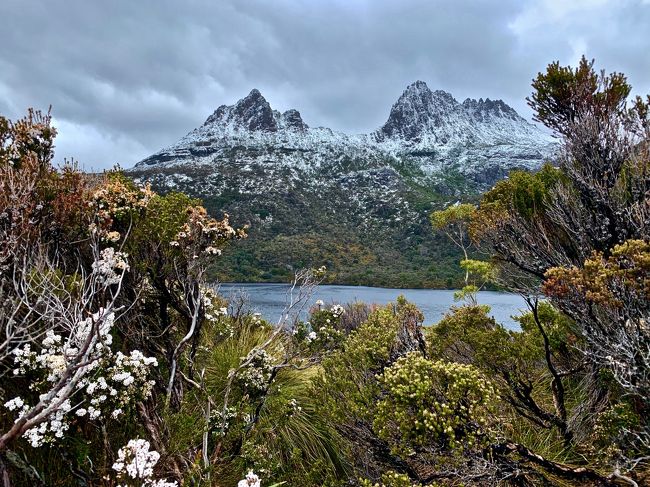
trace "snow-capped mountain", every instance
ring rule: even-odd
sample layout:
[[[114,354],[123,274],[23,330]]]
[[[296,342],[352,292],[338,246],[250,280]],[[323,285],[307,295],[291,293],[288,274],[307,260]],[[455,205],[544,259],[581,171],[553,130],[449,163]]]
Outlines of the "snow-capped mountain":
[[[317,168],[324,162],[331,161],[334,151],[338,156],[344,153],[350,156],[371,157],[378,155],[376,147],[370,143],[368,136],[350,136],[321,127],[311,128],[305,123],[297,110],[288,110],[283,113],[274,110],[258,90],[253,89],[247,96],[231,106],[222,105],[200,126],[171,146],[160,151],[137,164],[135,169],[142,169],[148,166],[159,167],[177,166],[189,163],[202,165],[209,164],[217,167],[225,161],[232,162],[236,153],[240,165],[243,161],[271,163],[281,161],[288,166],[302,169]]]
[[[305,123],[297,110],[275,111],[257,89],[233,105],[219,107],[206,121],[179,141],[136,164],[129,172],[137,181],[150,181],[157,191],[179,190],[201,199],[211,213],[229,212],[235,225],[250,224],[249,239],[237,244],[231,256],[225,255],[219,277],[237,280],[284,280],[298,267],[328,265],[339,282],[396,286],[448,286],[454,275],[448,260],[456,258],[446,241],[432,235],[427,215],[434,209],[477,194],[516,168],[535,169],[553,152],[554,140],[525,120],[501,100],[466,100],[461,104],[445,91],[432,91],[421,80],[409,86],[392,108],[386,124],[370,134],[350,135]],[[401,269],[409,269],[408,276],[418,276],[407,282]]]
[[[455,168],[483,185],[489,185],[515,168],[534,169],[540,166],[544,159],[551,156],[555,143],[553,138],[518,115],[516,111],[501,100],[466,99],[461,105],[450,93],[440,90],[432,91],[423,81],[416,81],[407,88],[393,106],[387,121],[382,127],[372,134],[374,139],[382,150],[403,159],[407,158],[416,161],[427,172],[433,174]]]
[[[233,161],[234,152],[244,160],[269,163],[279,162],[303,170],[315,170],[340,158],[366,158],[371,165],[378,160],[413,161],[429,176],[442,176],[447,171],[458,171],[485,187],[515,168],[536,169],[552,152],[555,143],[550,136],[525,120],[501,100],[467,99],[461,104],[447,92],[430,90],[425,82],[417,81],[408,87],[393,106],[386,123],[373,133],[365,135],[347,135],[324,127],[309,128],[297,110],[288,110],[283,113],[275,111],[256,88],[232,106],[222,105],[200,126],[171,146],[156,153],[137,164],[136,168],[177,166],[187,163],[217,167],[225,161]]]

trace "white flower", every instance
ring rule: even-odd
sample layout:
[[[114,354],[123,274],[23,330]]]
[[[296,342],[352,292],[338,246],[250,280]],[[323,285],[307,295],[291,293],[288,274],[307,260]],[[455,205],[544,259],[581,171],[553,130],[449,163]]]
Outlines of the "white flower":
[[[176,481],[169,482],[169,481],[160,479],[162,480],[156,480],[146,484],[147,487],[178,487],[178,485]]]
[[[321,307],[325,304],[324,303],[321,299],[317,300],[315,304],[317,305],[315,306]]]
[[[76,415],[80,417],[82,417],[86,415],[87,414],[87,410],[83,408],[79,408],[76,412]]]
[[[112,242],[118,242],[121,237],[120,233],[116,231],[110,231],[112,232],[108,232],[105,237],[105,240]]]
[[[101,251],[99,259],[92,264],[93,271],[98,277],[98,281],[107,285],[117,284],[120,280],[120,276],[115,271],[116,268],[125,272],[129,270],[129,266],[126,260],[128,254],[121,252],[116,252],[114,248],[109,247]]]
[[[24,402],[22,398],[18,397],[15,398],[5,403],[4,406],[10,411],[14,411],[14,410],[22,408],[24,406]]]
[[[332,306],[330,310],[335,317],[341,316],[345,311],[342,305],[337,304],[337,305]]]
[[[309,333],[306,338],[309,343],[317,338],[317,336],[316,332],[313,331]]]
[[[206,253],[213,255],[221,255],[221,250],[217,248],[210,246],[208,246],[205,250]]]
[[[118,451],[118,461],[113,464],[112,468],[120,474],[124,474],[127,478],[148,480],[153,474],[153,468],[160,458],[160,454],[155,451],[149,451],[150,445],[148,441],[141,439],[134,439],[129,441],[127,445]]]
[[[96,419],[101,416],[101,411],[97,409],[96,410],[93,406],[89,406],[88,409],[88,414],[90,419],[92,420]]]
[[[260,487],[261,483],[259,478],[251,469],[243,480],[239,481],[237,487]]]
[[[44,356],[44,361],[51,372],[48,376],[48,381],[52,382],[56,382],[64,371],[66,370],[67,364],[64,356],[59,354],[55,355],[48,355],[50,354]]]

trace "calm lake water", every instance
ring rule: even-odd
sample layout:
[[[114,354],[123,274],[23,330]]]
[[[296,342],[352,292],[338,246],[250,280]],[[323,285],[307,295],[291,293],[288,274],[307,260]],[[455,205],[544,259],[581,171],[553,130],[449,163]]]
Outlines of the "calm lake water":
[[[359,286],[329,285],[320,285],[315,291],[301,314],[304,320],[306,311],[320,299],[327,305],[338,303],[342,304],[358,301],[383,305],[395,301],[399,295],[404,295],[407,300],[416,304],[425,316],[425,325],[435,324],[454,303],[454,290],[406,289],[396,289]],[[285,306],[289,285],[282,284],[221,283],[219,292],[226,298],[230,300],[241,294],[247,299],[248,305],[253,311],[261,313],[264,318],[272,322],[277,322],[282,315]],[[520,296],[509,293],[483,291],[478,294],[478,302],[491,306],[491,314],[499,322],[510,329],[519,329],[518,325],[511,317],[526,309],[526,305]]]

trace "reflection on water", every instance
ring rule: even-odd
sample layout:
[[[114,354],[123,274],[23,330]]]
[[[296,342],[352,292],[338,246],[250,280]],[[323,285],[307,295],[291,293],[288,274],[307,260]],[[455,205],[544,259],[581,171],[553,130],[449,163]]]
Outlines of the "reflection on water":
[[[407,300],[416,304],[425,315],[425,324],[430,325],[436,323],[450,307],[455,304],[452,290],[404,289],[377,288],[361,286],[321,285],[315,291],[301,314],[301,318],[306,318],[306,311],[320,299],[326,304],[338,303],[342,304],[357,301],[368,303],[385,304],[395,301],[399,295],[404,295]],[[272,322],[277,322],[284,311],[289,284],[222,283],[220,287],[220,293],[229,300],[239,295],[244,295],[253,311],[261,313],[264,318]],[[491,309],[490,313],[498,322],[511,329],[519,329],[518,325],[510,316],[520,314],[526,307],[522,298],[516,294],[487,291],[478,294],[478,303],[490,305]]]

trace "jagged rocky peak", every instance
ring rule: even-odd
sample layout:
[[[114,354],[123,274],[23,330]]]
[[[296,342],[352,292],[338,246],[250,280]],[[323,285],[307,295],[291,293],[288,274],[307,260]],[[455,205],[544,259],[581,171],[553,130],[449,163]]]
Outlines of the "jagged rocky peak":
[[[303,131],[307,130],[309,128],[307,124],[304,123],[298,110],[290,109],[281,114],[280,118],[282,127],[290,130]]]
[[[241,129],[252,131],[257,131],[274,132],[278,130],[278,126],[274,112],[268,102],[257,89],[253,89],[248,95],[232,106],[222,105],[205,121],[204,126],[213,125],[220,125],[230,127],[236,130]]]
[[[281,112],[273,109],[259,91],[254,89],[245,97],[231,105],[222,105],[200,126],[175,143],[138,163],[138,168],[162,164],[178,167],[185,163],[227,168],[236,161],[247,167],[280,163],[282,167],[291,167],[298,171],[310,170],[350,160],[368,163],[368,167],[394,160],[402,160],[419,164],[425,174],[438,174],[452,165],[486,186],[513,167],[536,168],[551,150],[555,141],[522,118],[501,100],[469,99],[460,104],[449,92],[440,90],[432,91],[423,80],[408,85],[391,109],[385,125],[370,133],[351,136],[322,127],[310,128],[295,108]],[[502,172],[494,173],[495,167]]]
[[[273,109],[258,89],[253,89],[248,95],[232,106],[222,105],[204,122],[203,127],[216,126],[237,131],[272,132],[285,129],[293,131],[304,131],[309,128],[303,121],[299,112],[293,108],[282,113]]]
[[[450,114],[458,112],[461,107],[451,94],[442,90],[432,91],[424,81],[417,81],[409,85],[392,107],[388,120],[380,130],[381,135],[388,137],[395,137],[407,140],[417,139],[425,132],[444,123]]]
[[[425,82],[418,80],[407,87],[403,93],[392,108],[398,110],[412,110],[419,114],[425,113],[430,114],[443,110],[457,108],[458,103],[451,94],[445,91],[441,90],[432,91]]]
[[[501,100],[494,100],[480,98],[478,101],[474,99],[467,98],[462,105],[474,118],[480,121],[488,120],[493,117],[507,118],[516,121],[524,121],[524,119],[518,115],[514,109]]]

